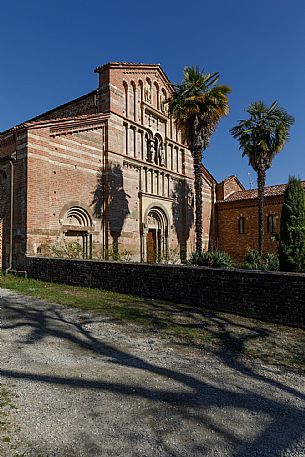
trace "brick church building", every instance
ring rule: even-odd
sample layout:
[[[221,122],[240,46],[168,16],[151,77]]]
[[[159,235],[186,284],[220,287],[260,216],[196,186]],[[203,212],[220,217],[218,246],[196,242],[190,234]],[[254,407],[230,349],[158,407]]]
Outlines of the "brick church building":
[[[48,255],[50,247],[77,241],[83,258],[106,259],[126,255],[133,261],[155,262],[178,261],[194,250],[194,182],[192,158],[173,120],[167,116],[166,100],[173,89],[160,65],[111,62],[96,69],[99,79],[98,88],[93,91],[0,134],[0,254],[3,268],[23,269],[27,255]],[[203,233],[204,249],[211,247],[225,250],[238,259],[242,257],[247,247],[255,247],[256,240],[253,207],[258,203],[234,176],[219,184],[206,169],[202,166],[203,194]],[[282,194],[279,192],[268,210],[275,218],[273,227],[277,227]]]
[[[170,260],[194,249],[194,209],[192,157],[173,121],[168,116],[165,102],[173,89],[160,65],[153,65],[113,62],[95,69],[99,77],[98,89],[2,133],[0,137],[0,167],[2,264],[4,268],[22,268],[27,255],[44,254],[49,246],[62,242],[78,241],[81,245],[83,258],[107,259],[110,255],[126,252],[132,260],[139,261],[157,262]],[[204,244],[207,249],[213,230],[212,218],[216,181],[203,167],[204,227]]]

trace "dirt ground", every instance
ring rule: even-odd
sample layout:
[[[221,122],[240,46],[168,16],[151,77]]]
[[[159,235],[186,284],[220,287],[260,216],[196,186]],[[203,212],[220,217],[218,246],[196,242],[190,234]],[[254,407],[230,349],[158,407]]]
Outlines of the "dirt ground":
[[[156,334],[146,334],[130,326],[122,326],[108,319],[92,315],[73,309],[22,296],[0,288],[1,344],[0,363],[0,455],[7,457],[81,457],[165,457],[211,457],[305,457],[305,384],[303,375],[284,371],[278,368],[235,358],[229,354],[213,354],[189,345],[162,339]],[[1,388],[3,397],[11,399],[1,402]]]

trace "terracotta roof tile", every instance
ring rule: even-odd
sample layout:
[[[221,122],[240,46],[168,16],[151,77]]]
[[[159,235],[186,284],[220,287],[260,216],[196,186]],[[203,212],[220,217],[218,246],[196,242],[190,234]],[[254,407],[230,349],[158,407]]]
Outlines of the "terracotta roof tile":
[[[228,202],[250,199],[253,199],[258,198],[258,190],[256,189],[250,189],[252,190],[248,190],[238,191],[231,194],[223,201]],[[269,186],[265,187],[265,197],[281,195],[283,195],[284,192],[286,188],[287,184],[279,184],[281,185]],[[301,181],[302,186],[305,191],[305,181]]]

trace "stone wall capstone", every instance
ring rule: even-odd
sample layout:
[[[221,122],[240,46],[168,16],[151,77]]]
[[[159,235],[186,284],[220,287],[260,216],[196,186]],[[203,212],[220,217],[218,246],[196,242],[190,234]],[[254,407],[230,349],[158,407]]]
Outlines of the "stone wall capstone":
[[[185,304],[196,307],[205,307],[219,311],[242,315],[268,321],[298,326],[305,327],[305,274],[239,270],[235,269],[230,270],[178,265],[154,265],[138,263],[61,259],[41,257],[27,257],[27,272],[29,277],[36,279],[73,285],[104,289]]]

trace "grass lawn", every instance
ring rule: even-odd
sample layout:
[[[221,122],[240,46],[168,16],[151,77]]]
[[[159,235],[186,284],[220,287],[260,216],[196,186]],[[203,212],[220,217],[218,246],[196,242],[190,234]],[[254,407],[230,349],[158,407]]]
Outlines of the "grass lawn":
[[[221,357],[231,356],[238,360],[242,357],[253,358],[265,363],[271,363],[292,370],[305,371],[305,330],[263,322],[234,315],[222,313],[202,308],[197,308],[195,302],[193,307],[150,299],[116,293],[103,290],[55,284],[8,275],[0,277],[0,287],[11,289],[20,293],[44,299],[51,302],[76,307],[83,310],[109,317],[116,322],[124,324],[131,324],[126,330],[131,327],[133,331],[155,332],[180,344],[191,346],[199,346]]]

